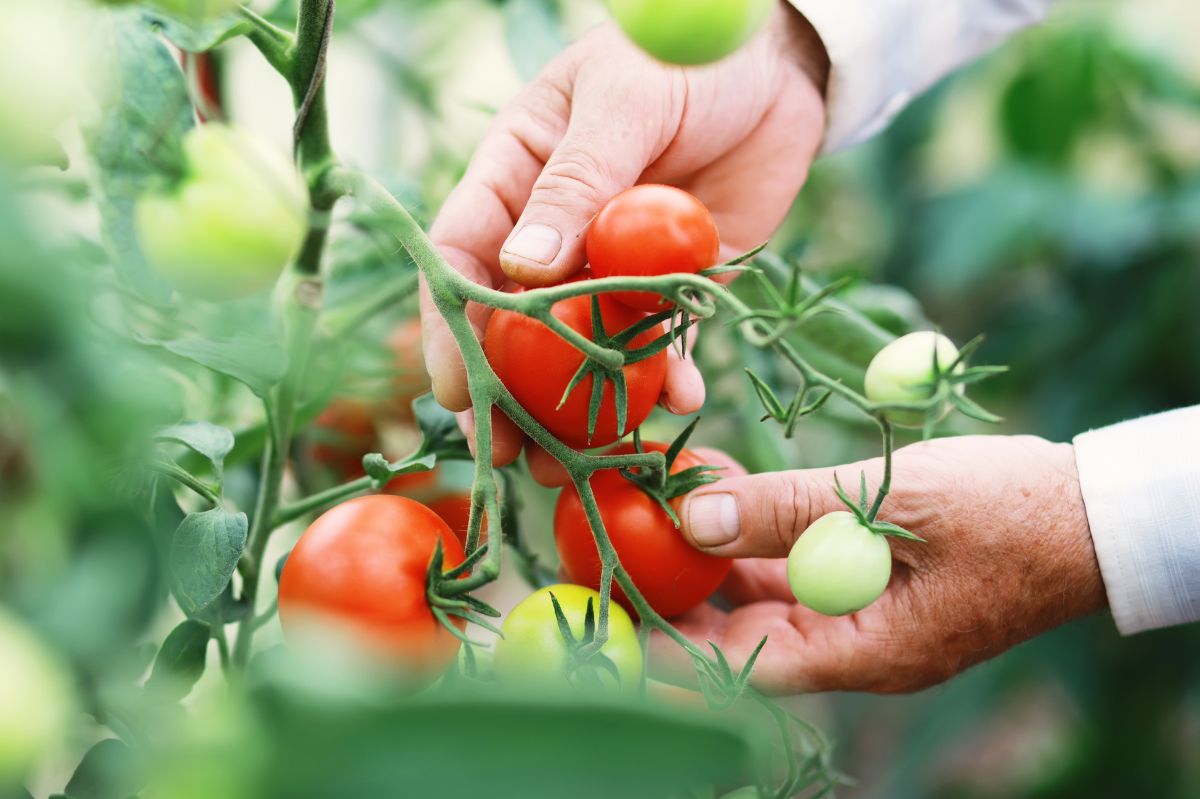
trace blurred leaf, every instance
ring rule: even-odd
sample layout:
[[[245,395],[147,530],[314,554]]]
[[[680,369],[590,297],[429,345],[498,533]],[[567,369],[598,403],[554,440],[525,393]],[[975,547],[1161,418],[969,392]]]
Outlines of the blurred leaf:
[[[231,581],[213,602],[201,610],[191,615],[194,620],[202,622],[215,629],[226,624],[239,621],[247,616],[250,609],[249,602],[244,598],[235,598]]]
[[[172,589],[184,612],[190,615],[205,608],[217,599],[228,586],[246,544],[248,522],[245,513],[233,513],[220,508],[205,512],[189,514],[174,533],[168,555],[168,567],[172,582]]]
[[[189,619],[177,626],[166,638],[156,660],[151,674],[146,683],[147,689],[154,691],[167,701],[183,700],[204,673],[206,656],[210,635],[209,625]]]
[[[154,276],[139,247],[134,227],[134,207],[138,197],[161,180],[160,174],[181,171],[182,157],[181,139],[196,123],[183,72],[171,53],[136,10],[122,10],[96,16],[96,35],[108,60],[103,83],[109,95],[101,100],[104,110],[97,123],[84,130],[87,149],[95,165],[94,178],[105,244],[126,281],[147,298],[161,303],[171,296],[168,288]]]
[[[413,410],[424,439],[423,450],[435,453],[441,458],[471,459],[469,448],[454,415],[438,404],[432,393],[426,393],[413,401]]]
[[[271,389],[286,374],[287,358],[282,347],[273,342],[243,337],[222,340],[216,340],[195,338],[170,340],[141,339],[142,343],[162,348],[211,370],[228,376],[244,384],[260,398],[266,400]]]
[[[162,34],[184,52],[199,53],[210,50],[232,37],[240,34],[245,27],[245,23],[237,13],[228,13],[214,19],[195,21],[170,16],[157,9],[150,9],[143,12],[144,16],[148,23],[161,30]]]
[[[143,784],[140,765],[133,750],[117,738],[101,740],[86,753],[66,787],[65,792],[70,799],[126,799],[136,794]]]
[[[161,440],[178,442],[208,459],[220,475],[225,457],[232,451],[235,441],[232,433],[226,428],[206,422],[188,422],[171,426],[159,431],[155,438]]]
[[[537,76],[546,65],[566,47],[568,40],[562,25],[561,12],[556,0],[507,0],[504,5],[505,30],[509,51],[514,64],[523,80],[528,81]]]

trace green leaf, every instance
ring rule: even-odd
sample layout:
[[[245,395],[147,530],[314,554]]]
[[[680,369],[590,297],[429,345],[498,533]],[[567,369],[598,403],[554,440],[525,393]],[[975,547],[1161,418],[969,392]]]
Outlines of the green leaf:
[[[552,591],[550,596],[557,625],[561,636],[566,644],[570,647],[575,645],[576,641],[564,612],[559,601]]]
[[[225,457],[232,451],[235,442],[233,434],[226,428],[203,421],[177,424],[159,431],[155,438],[161,441],[170,441],[182,444],[211,462],[219,475],[222,470]]]
[[[100,741],[86,753],[67,785],[64,793],[71,799],[126,799],[139,791],[143,784],[140,764],[133,750],[118,739],[111,738]]]
[[[172,591],[184,612],[191,615],[207,607],[219,597],[229,584],[246,544],[248,522],[245,513],[233,513],[220,508],[205,512],[189,514],[175,531],[169,549],[167,562]]]
[[[202,53],[214,48],[245,30],[246,24],[237,13],[225,14],[214,19],[194,20],[170,16],[157,9],[143,11],[146,22],[160,30],[164,36],[183,51],[191,53]]]
[[[418,426],[423,435],[422,450],[435,453],[443,458],[470,460],[471,457],[467,443],[454,415],[439,404],[431,393],[427,393],[415,400],[412,405]]]
[[[431,471],[436,465],[438,456],[431,454],[415,459],[407,459],[389,463],[380,453],[373,453],[364,457],[363,466],[365,471],[380,489],[395,477],[405,474]]]
[[[152,672],[145,686],[167,701],[178,701],[185,698],[204,673],[210,630],[209,625],[189,619],[177,626],[167,637],[155,661]]]
[[[182,172],[182,138],[195,124],[193,108],[181,69],[170,51],[136,10],[123,10],[96,15],[95,36],[97,47],[106,60],[99,70],[105,96],[98,99],[104,111],[96,123],[84,129],[85,143],[93,164],[94,191],[100,208],[103,241],[126,282],[149,300],[161,303],[168,299],[171,291],[152,271],[140,250],[134,226],[134,209],[137,199],[149,189],[158,185],[164,172]]]
[[[287,354],[279,344],[255,338],[238,337],[224,340],[193,338],[170,340],[140,339],[144,344],[158,347],[213,371],[230,377],[246,385],[254,394],[263,399],[267,399],[271,388],[283,378],[287,369]]]
[[[777,420],[783,420],[787,413],[773,390],[766,382],[750,369],[746,367],[745,371],[751,382],[756,394],[770,418]]]
[[[960,412],[969,417],[985,423],[999,423],[1004,419],[988,411],[977,403],[965,396],[952,391],[950,394],[950,401]]]
[[[872,530],[880,534],[914,541],[922,543],[926,543],[925,539],[912,533],[905,529],[892,523],[884,521],[875,521],[871,526]]]

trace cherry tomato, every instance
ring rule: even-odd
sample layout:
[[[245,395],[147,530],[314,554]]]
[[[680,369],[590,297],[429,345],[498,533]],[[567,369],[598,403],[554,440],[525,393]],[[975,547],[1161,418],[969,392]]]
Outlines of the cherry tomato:
[[[865,395],[874,403],[917,403],[929,399],[933,394],[935,351],[939,368],[946,370],[958,356],[959,352],[951,340],[945,336],[931,331],[922,331],[908,334],[897,339],[886,346],[875,355],[868,367],[865,378]],[[907,427],[922,427],[926,415],[915,411],[896,410],[887,413],[887,418],[896,425]],[[939,419],[949,411],[948,403],[940,412]],[[961,394],[965,386],[959,385],[954,389]],[[960,364],[954,371],[959,374],[964,367]]]
[[[251,135],[220,125],[197,126],[183,140],[188,174],[172,193],[144,195],[136,206],[136,227],[145,255],[160,274],[179,290],[212,300],[234,299],[263,291],[273,285],[289,261],[298,253],[307,231],[307,189],[297,170],[285,155]]]
[[[450,528],[461,542],[465,545],[468,538],[470,513],[472,503],[470,495],[465,493],[455,493],[444,496],[429,503],[428,507],[436,513]],[[486,515],[482,521],[481,532],[481,542],[486,541],[488,525]]]
[[[825,515],[809,526],[793,546],[787,560],[787,573],[790,586],[797,600],[808,608],[829,616],[841,616],[863,609],[880,597],[888,585],[892,566],[891,550],[885,536],[871,531],[849,512],[839,511]]]
[[[705,64],[724,58],[745,44],[765,23],[774,4],[771,0],[608,0],[609,7],[619,25],[632,40],[645,51],[664,62],[683,65]]]
[[[691,546],[657,502],[615,470],[601,470],[590,479],[605,528],[622,564],[650,606],[666,618],[677,616],[704,602],[717,590],[730,571],[733,561],[702,552]],[[561,492],[557,505],[554,524],[557,547],[567,576],[574,582],[595,588],[600,585],[601,565],[599,554],[578,493],[572,485]],[[685,448],[676,459],[671,471],[675,473],[704,464],[698,456]],[[619,586],[613,585],[613,597],[632,611],[631,605]],[[666,444],[648,443],[643,446],[646,451],[666,452]],[[629,444],[615,448],[614,453],[628,453],[636,451]],[[677,509],[679,499],[671,502]]]
[[[441,625],[430,609],[426,593],[427,570],[439,541],[443,551],[446,570],[464,561],[464,549],[447,525],[430,509],[413,500],[389,495],[373,495],[347,501],[320,516],[304,533],[285,563],[279,586],[279,613],[284,632],[300,641],[308,637],[317,622],[336,630],[345,630],[368,651],[407,669],[415,678],[433,679],[454,659],[460,641]]]
[[[422,334],[419,320],[411,319],[397,326],[389,337],[388,344],[394,359],[395,377],[393,383],[392,410],[399,418],[412,419],[412,402],[430,389],[430,379],[425,367],[422,349]]]
[[[378,432],[369,406],[356,400],[340,398],[333,401],[313,422],[312,437],[314,441],[311,450],[313,459],[322,464],[341,480],[350,480],[364,475],[362,461],[365,455],[378,450]]]
[[[74,703],[71,680],[63,664],[22,621],[0,608],[0,787],[21,779],[32,765],[45,753],[62,742],[66,735]]]
[[[496,311],[489,320],[484,341],[485,353],[497,375],[519,403],[540,423],[567,445],[579,449],[613,444],[619,438],[613,383],[606,380],[594,435],[588,438],[588,411],[594,376],[588,375],[575,387],[562,406],[558,407],[566,388],[584,360],[584,355],[540,322],[515,312]],[[667,355],[666,350],[623,368],[628,391],[626,429],[631,431],[642,424],[652,411],[662,391],[666,376]],[[556,303],[551,310],[554,316],[576,331],[590,338],[592,333],[591,297],[576,297]],[[600,297],[600,305],[604,328],[609,335],[614,335],[641,321],[642,315],[606,297]],[[633,349],[652,343],[663,331],[651,330],[635,338],[629,346]]]
[[[598,592],[577,585],[561,584],[540,589],[518,604],[508,615],[502,625],[503,638],[496,643],[494,655],[494,668],[497,678],[511,680],[560,679],[566,677],[568,647],[561,634],[550,594],[557,599],[576,641],[580,641],[584,633],[588,599],[592,601],[593,612],[598,620],[600,597]],[[637,691],[641,681],[643,658],[635,627],[629,615],[619,606],[610,603],[609,618],[609,637],[600,652],[615,665],[623,688]],[[610,685],[614,682],[609,672],[597,669],[602,684]]]
[[[658,185],[642,185],[627,190],[610,201],[591,224],[586,241],[587,255],[595,277],[650,277],[676,273],[694,274],[715,265],[719,259],[720,241],[716,224],[706,207],[695,197],[677,188]],[[646,312],[655,312],[671,307],[660,295],[646,292],[618,292],[611,296],[629,307]]]

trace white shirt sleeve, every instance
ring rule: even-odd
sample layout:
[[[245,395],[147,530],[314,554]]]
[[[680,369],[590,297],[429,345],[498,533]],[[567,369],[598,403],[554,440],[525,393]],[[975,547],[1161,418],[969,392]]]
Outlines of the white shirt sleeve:
[[[789,0],[810,22],[827,48],[831,66],[827,97],[828,124],[824,148],[826,153],[861,142],[883,129],[912,99],[953,70],[1006,39],[1015,32],[1042,19],[1055,0]]]
[[[1080,483],[1093,541],[1114,620],[1119,630],[1125,635],[1200,619],[1200,405],[1147,417],[1082,434],[1074,442]]]

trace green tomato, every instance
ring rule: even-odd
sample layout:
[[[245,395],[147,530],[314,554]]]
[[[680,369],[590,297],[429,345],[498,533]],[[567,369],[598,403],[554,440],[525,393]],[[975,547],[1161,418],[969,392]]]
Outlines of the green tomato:
[[[731,54],[748,41],[767,22],[775,0],[607,0],[610,10],[619,25],[636,44],[655,58],[671,64],[696,65],[714,62]]]
[[[80,76],[88,74],[88,46],[79,7],[65,0],[5,0],[3,4],[3,22],[0,26],[0,160],[13,159],[21,163],[48,155],[58,149],[52,140],[57,129],[85,103],[86,95]]]
[[[188,174],[172,193],[144,195],[136,209],[136,228],[146,256],[159,273],[181,291],[214,300],[232,299],[253,294],[270,287],[298,252],[306,235],[308,199],[305,184],[290,159],[252,135],[220,125],[203,125],[191,131],[183,141]]]
[[[952,341],[945,336],[931,331],[909,333],[893,341],[877,353],[869,365],[865,377],[865,392],[868,399],[876,403],[919,403],[932,397],[935,377],[934,356],[936,351],[938,367],[945,370],[960,354]],[[886,418],[894,424],[906,427],[922,427],[925,415],[915,411],[889,411]],[[949,411],[948,404],[939,411],[939,419]],[[964,367],[960,363],[954,373],[961,373]],[[955,389],[960,395],[965,386],[959,385]]]
[[[66,735],[74,707],[72,685],[66,670],[59,660],[21,620],[0,609],[0,787],[21,779],[32,765],[48,750],[60,744]]]
[[[540,589],[529,596],[513,609],[502,625],[503,638],[495,645],[493,666],[496,675],[499,679],[528,681],[566,678],[568,648],[558,626],[550,594],[557,599],[576,641],[583,637],[588,599],[592,600],[593,610],[598,619],[600,596],[599,592],[577,585],[561,584]],[[616,666],[622,688],[636,690],[640,685],[643,663],[642,651],[634,624],[626,611],[614,602],[609,605],[609,638],[600,651]],[[606,670],[597,669],[601,682],[606,685],[612,684],[612,677]]]
[[[790,587],[798,602],[815,611],[830,616],[841,616],[863,609],[880,597],[886,588],[891,574],[892,561],[890,547],[885,536],[871,531],[849,512],[839,511],[825,515],[809,526],[796,542],[788,556],[787,573]]]

